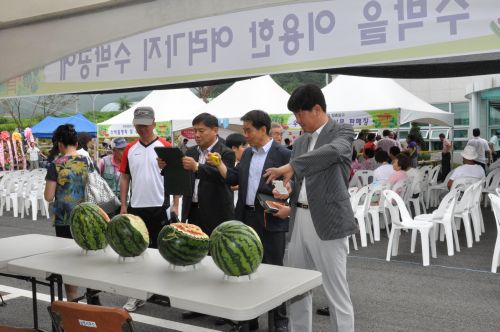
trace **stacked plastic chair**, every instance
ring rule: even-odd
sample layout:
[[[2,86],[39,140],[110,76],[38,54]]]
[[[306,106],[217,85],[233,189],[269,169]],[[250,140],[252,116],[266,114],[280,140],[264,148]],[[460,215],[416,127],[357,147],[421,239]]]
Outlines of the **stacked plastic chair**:
[[[488,194],[490,200],[492,205],[492,209],[494,213],[497,230],[497,236],[494,248],[491,271],[492,273],[496,273],[497,269],[500,264],[500,196],[493,194]],[[497,188],[497,193],[498,191],[500,188]]]
[[[429,242],[430,244],[432,257],[436,258],[436,248],[434,238],[434,228],[432,223],[421,221],[417,221],[412,218],[402,198],[395,192],[391,190],[384,190],[382,193],[385,199],[385,205],[389,211],[392,224],[387,251],[386,260],[390,262],[391,256],[397,256],[398,253],[399,241],[401,230],[415,230],[419,231],[421,235],[422,255],[423,265],[427,267],[430,263],[429,254]]]

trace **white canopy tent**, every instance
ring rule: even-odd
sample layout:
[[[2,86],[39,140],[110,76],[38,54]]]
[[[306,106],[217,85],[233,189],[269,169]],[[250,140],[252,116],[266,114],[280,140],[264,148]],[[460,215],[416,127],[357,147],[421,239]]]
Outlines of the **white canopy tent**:
[[[102,123],[98,124],[99,127],[104,127],[111,126],[108,128],[124,126],[132,126],[134,112],[137,107],[146,106],[152,107],[155,113],[155,119],[156,123],[165,122],[171,122],[172,130],[175,131],[191,127],[191,122],[194,117],[199,114],[198,110],[206,104],[190,90],[191,89],[184,89],[160,90],[154,90],[139,102],[129,109]]]
[[[241,124],[240,118],[249,111],[258,109],[266,112],[271,115],[286,114],[291,114],[287,107],[287,102],[290,96],[287,92],[276,83],[269,75],[239,81],[235,83],[222,93],[200,109],[198,113],[205,112],[215,115],[218,119],[229,119],[229,123],[234,124]]]
[[[325,96],[328,113],[344,113],[364,111],[391,109],[399,109],[399,124],[411,122],[426,123],[434,125],[453,126],[454,116],[452,113],[445,112],[429,104],[406,90],[393,80],[385,78],[376,78],[339,75],[329,85],[325,86],[322,90]]]

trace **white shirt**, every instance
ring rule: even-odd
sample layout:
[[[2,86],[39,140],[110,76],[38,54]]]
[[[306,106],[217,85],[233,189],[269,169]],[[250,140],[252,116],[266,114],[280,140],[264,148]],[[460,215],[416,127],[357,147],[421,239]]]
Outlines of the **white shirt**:
[[[30,161],[38,161],[39,157],[39,154],[40,150],[36,146],[34,147],[29,147],[28,150]]]
[[[87,152],[89,151],[87,151],[82,148],[77,150],[77,154],[81,155],[82,156],[90,158],[90,154]]]
[[[487,159],[485,155],[489,148],[488,142],[484,139],[480,137],[473,137],[468,141],[467,145],[473,146],[478,154],[478,158],[475,159],[475,161],[485,164],[486,164]]]
[[[309,145],[308,152],[314,149],[314,147],[320,134],[327,122],[326,122],[314,132],[310,134],[311,136],[310,144]],[[304,204],[308,204],[306,188],[306,178],[304,177],[301,188],[299,193],[298,202]]]
[[[498,137],[495,135],[493,135],[490,139],[490,141],[489,142],[493,145],[493,149],[496,153],[496,151],[500,151],[500,146]]]
[[[198,164],[201,165],[205,164],[208,154],[213,148],[218,141],[218,138],[216,138],[215,142],[209,147],[205,150],[201,150],[200,146],[197,147],[199,154]],[[199,181],[201,181],[197,178],[198,179],[195,179],[194,191],[193,193],[192,202],[197,203],[198,203],[198,191]]]
[[[390,164],[383,164],[374,170],[374,181],[387,181],[393,174],[395,172],[392,165]]]
[[[253,146],[252,149],[253,154],[252,156],[250,165],[246,200],[245,204],[252,206],[255,204],[255,200],[259,185],[262,178],[262,173],[265,161],[268,153],[273,143],[273,139],[271,139],[265,145],[257,150]]]
[[[485,173],[483,168],[479,165],[473,165],[465,164],[456,168],[453,172],[449,179],[451,180],[455,180],[462,177],[471,177],[476,178],[479,180],[484,178],[485,177]]]
[[[146,146],[138,140],[127,146],[123,154],[120,169],[121,173],[129,174],[131,178],[131,192],[130,205],[135,208],[154,207],[159,207],[163,205],[164,201],[164,179],[161,173],[156,158],[158,157],[153,147],[170,147],[170,144],[161,138],[157,138]]]

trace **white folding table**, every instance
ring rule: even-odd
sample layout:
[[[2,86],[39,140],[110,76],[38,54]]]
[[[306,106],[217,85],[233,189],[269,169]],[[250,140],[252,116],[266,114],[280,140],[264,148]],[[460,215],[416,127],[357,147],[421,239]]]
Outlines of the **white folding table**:
[[[225,279],[221,270],[216,267],[211,257],[207,257],[195,268],[173,269],[160,255],[157,249],[147,249],[144,255],[124,262],[119,260],[118,255],[109,248],[105,251],[101,251],[84,254],[80,248],[74,245],[72,247],[11,261],[8,265],[9,270],[19,274],[26,275],[36,278],[46,278],[52,274],[60,275],[65,283],[145,300],[154,294],[168,297],[172,307],[193,311],[237,321],[247,321],[267,312],[294,297],[308,292],[322,283],[321,273],[316,271],[262,264],[252,278],[245,277]]]
[[[27,276],[10,271],[8,267],[8,263],[13,260],[53,251],[72,246],[74,245],[74,241],[71,239],[59,238],[54,236],[50,236],[38,234],[27,234],[18,236],[4,238],[0,238],[0,275],[23,280],[31,282],[32,287],[33,309],[34,328],[38,330],[38,322],[36,290],[37,283],[44,285],[49,286],[51,290],[51,297],[54,298],[53,286],[55,281],[52,280],[48,283],[35,279],[31,276]]]

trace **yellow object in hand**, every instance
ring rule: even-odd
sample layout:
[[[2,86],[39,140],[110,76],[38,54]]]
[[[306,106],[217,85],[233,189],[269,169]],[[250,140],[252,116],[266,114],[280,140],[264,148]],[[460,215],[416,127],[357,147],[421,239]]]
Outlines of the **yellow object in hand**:
[[[217,153],[209,153],[208,157],[211,161],[213,165],[217,166],[221,164],[221,158],[219,154]]]

